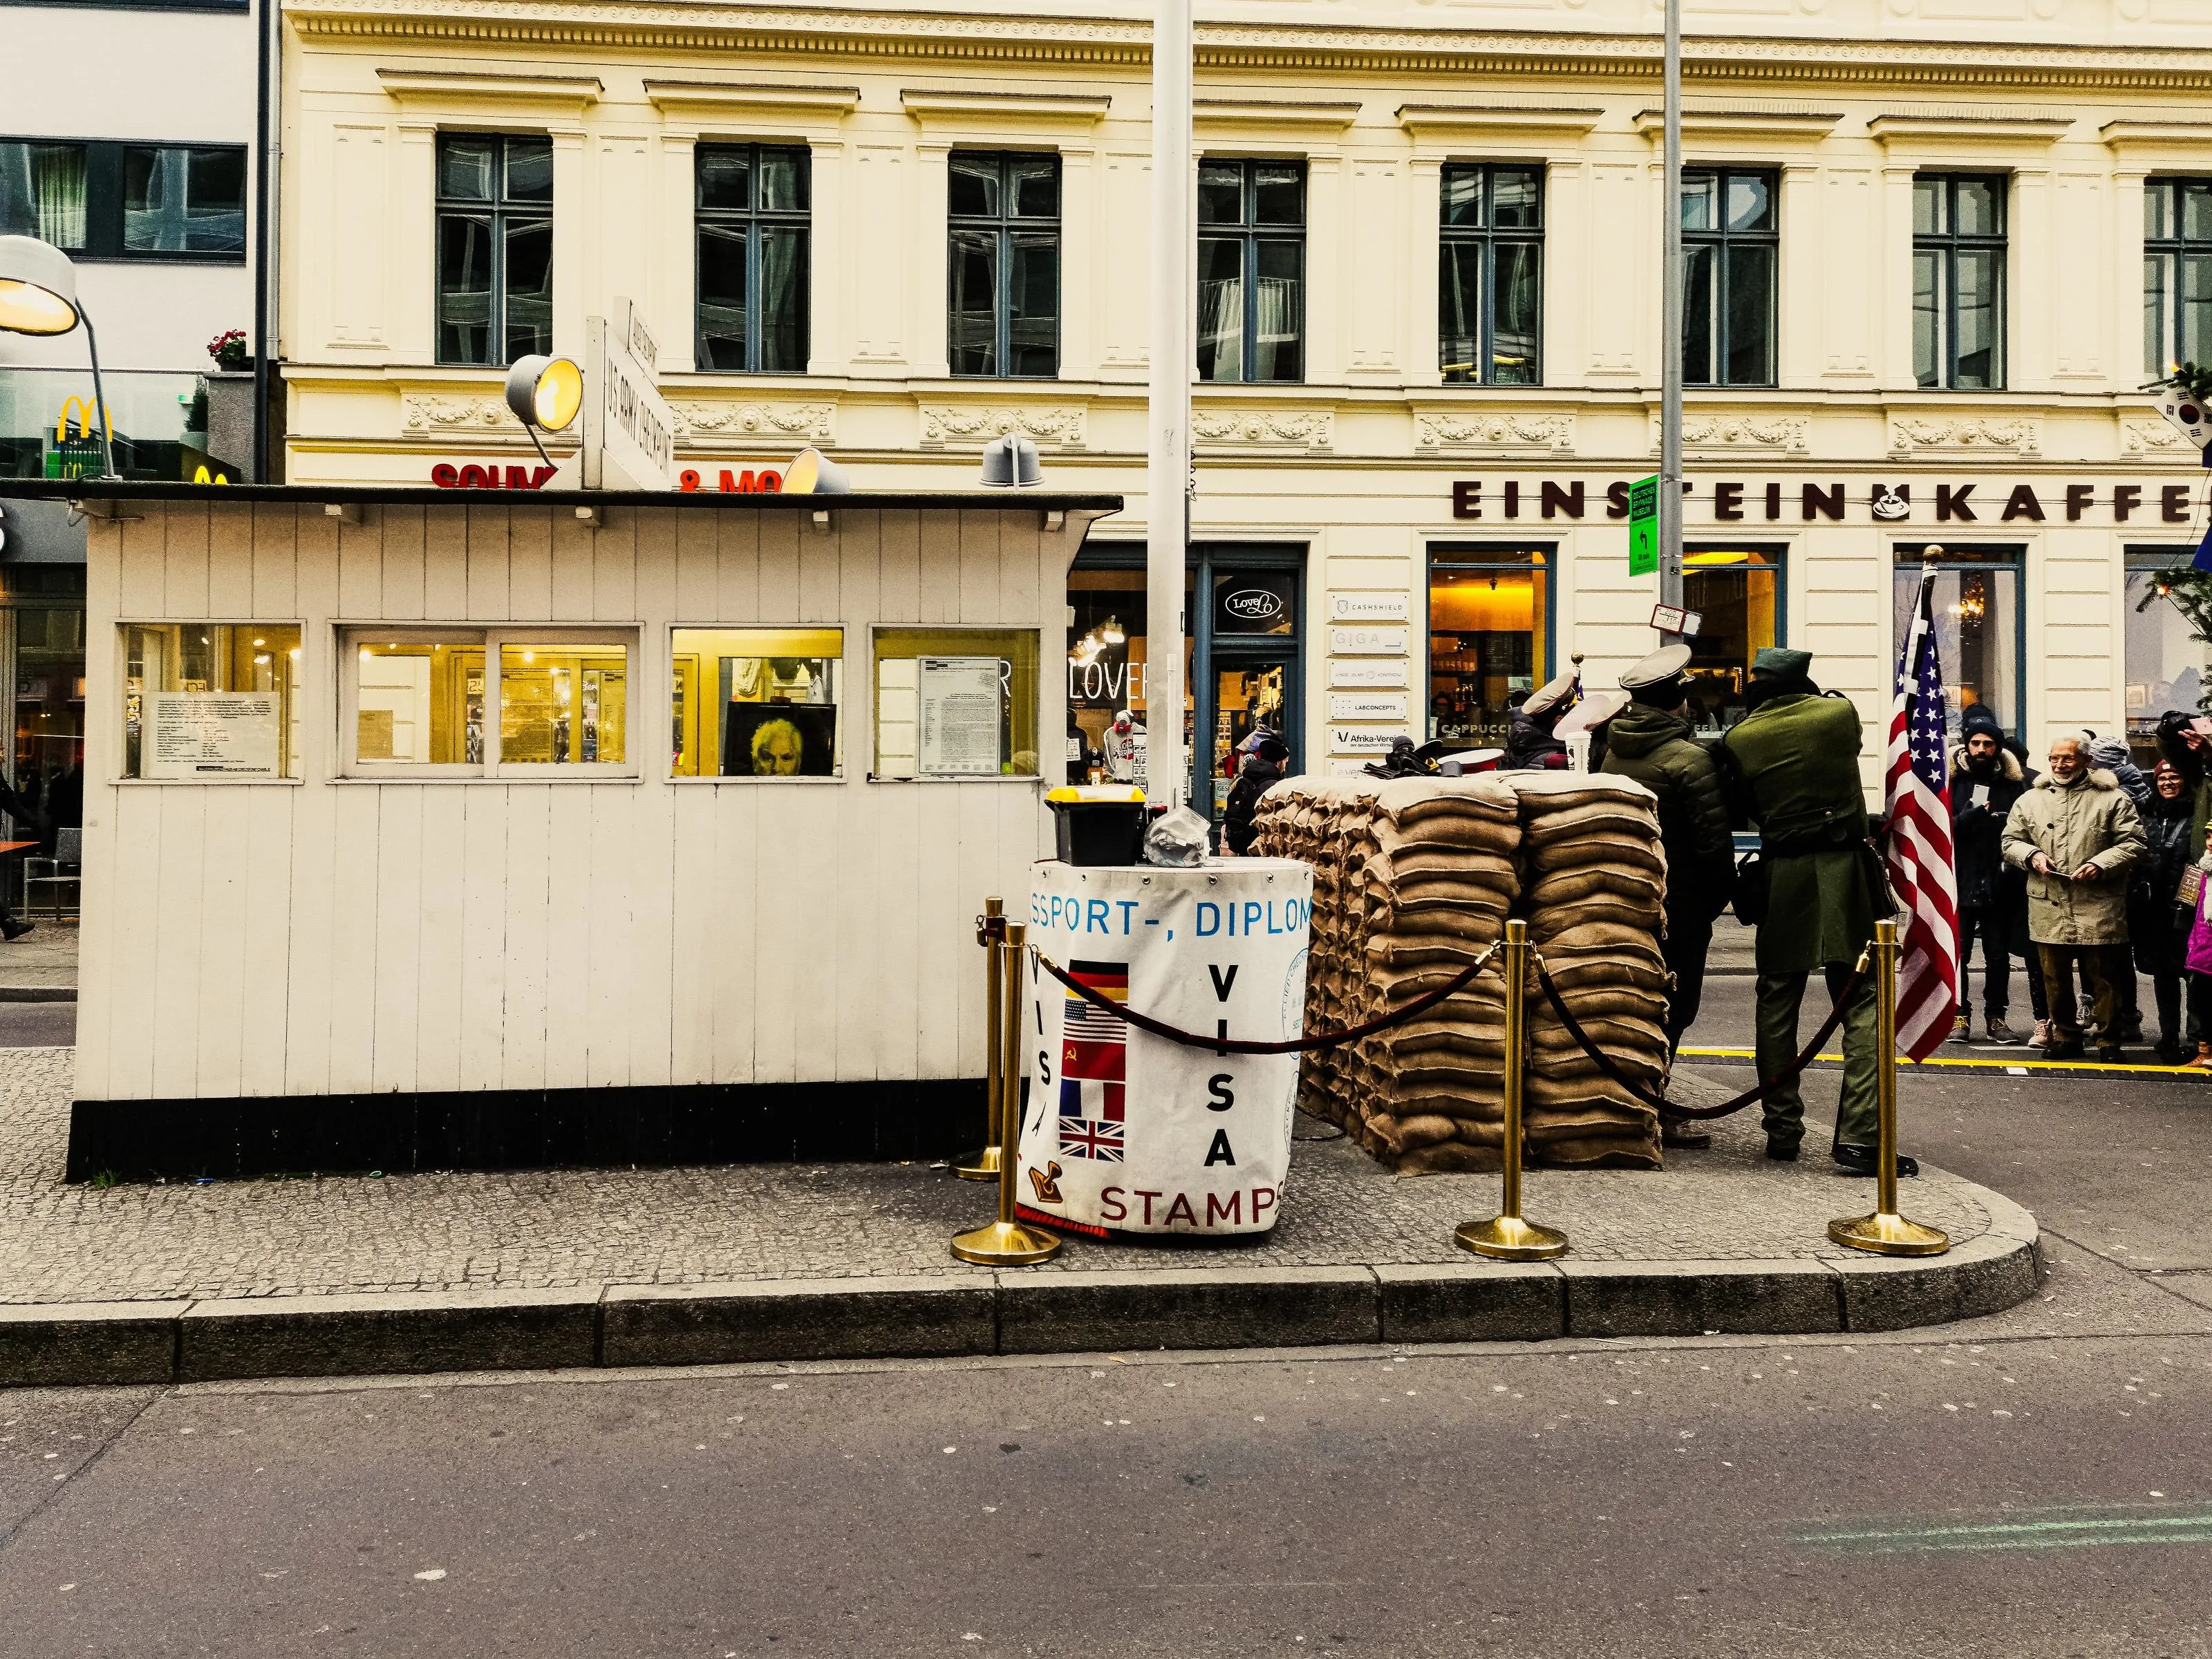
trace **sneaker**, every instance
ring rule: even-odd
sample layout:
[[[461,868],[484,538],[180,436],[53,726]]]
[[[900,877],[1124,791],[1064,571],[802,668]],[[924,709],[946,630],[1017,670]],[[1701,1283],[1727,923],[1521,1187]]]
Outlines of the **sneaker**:
[[[1964,1043],[1971,1040],[1971,1019],[1967,1014],[1962,1012],[1955,1015],[1949,1041]]]
[[[2014,1045],[2022,1041],[2002,1016],[1988,1018],[1985,1024],[1985,1038],[1988,1042],[1999,1045]]]
[[[2189,1068],[2212,1071],[2212,1042],[2200,1042],[2195,1058],[2185,1063]]]
[[[2041,1048],[2047,1046],[2050,1040],[2050,1021],[2045,1018],[2035,1021],[2029,1042],[2032,1046]]]

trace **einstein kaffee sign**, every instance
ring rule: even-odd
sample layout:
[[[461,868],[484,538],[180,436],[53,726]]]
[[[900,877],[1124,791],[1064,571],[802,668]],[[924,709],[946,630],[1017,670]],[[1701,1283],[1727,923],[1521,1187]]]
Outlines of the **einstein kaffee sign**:
[[[1685,501],[1705,506],[1712,522],[1844,522],[2020,525],[2047,522],[2187,526],[2195,516],[2193,483],[2089,481],[2049,478],[2025,480],[1918,474],[1874,479],[1692,478],[1686,484]],[[1631,479],[1468,478],[1452,482],[1449,500],[1454,519],[1492,521],[1626,520],[1630,514]]]

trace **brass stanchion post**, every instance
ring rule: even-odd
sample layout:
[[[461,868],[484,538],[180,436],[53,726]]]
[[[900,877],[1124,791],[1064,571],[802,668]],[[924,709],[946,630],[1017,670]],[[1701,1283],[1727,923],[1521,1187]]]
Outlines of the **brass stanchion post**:
[[[1503,955],[1506,978],[1501,1213],[1489,1221],[1464,1223],[1455,1233],[1458,1244],[1474,1253],[1503,1260],[1528,1261],[1553,1259],[1567,1252],[1569,1242],[1565,1233],[1524,1220],[1521,1214],[1522,1100],[1527,1042],[1526,991],[1530,955],[1525,920],[1507,921]]]
[[[1026,962],[1025,927],[1010,923],[993,954],[1000,963],[1003,993],[995,1003],[1004,1010],[1003,1033],[994,1033],[1003,1043],[1003,1058],[998,1067],[1000,1103],[997,1131],[1001,1157],[998,1221],[956,1237],[950,1246],[957,1259],[982,1265],[1006,1266],[1030,1265],[1048,1260],[1059,1251],[1062,1242],[1058,1236],[1014,1219],[1021,1117],[1020,1091],[1022,1026],[1019,1012],[1021,975]]]
[[[975,1154],[955,1166],[955,1174],[962,1179],[979,1181],[998,1179],[1001,1166],[1001,1151],[998,1140],[1000,1108],[1003,1022],[1012,1015],[1001,1006],[1002,984],[997,946],[1005,936],[1004,903],[1000,896],[986,897],[984,915],[977,918],[976,942],[985,948],[988,994],[987,1036],[987,1135],[994,1139]]]
[[[1877,1158],[1877,1210],[1870,1215],[1831,1220],[1826,1231],[1833,1242],[1863,1251],[1894,1255],[1930,1255],[1947,1252],[1951,1243],[1945,1233],[1905,1218],[1898,1212],[1896,1110],[1896,987],[1899,941],[1895,921],[1876,921],[1873,951],[1878,973],[1876,1018],[1878,1139]]]

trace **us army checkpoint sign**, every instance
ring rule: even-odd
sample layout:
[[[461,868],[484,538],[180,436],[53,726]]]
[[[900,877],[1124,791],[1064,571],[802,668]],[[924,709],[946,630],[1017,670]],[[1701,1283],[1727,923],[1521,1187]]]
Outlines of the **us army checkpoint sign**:
[[[1016,1175],[1021,1213],[1051,1226],[1098,1236],[1116,1232],[1215,1234],[1267,1232],[1280,1214],[1299,1065],[1297,1054],[1254,1055],[1183,1046],[1139,1030],[1077,997],[1030,958],[1024,969],[1026,994],[1020,1006],[1028,1085]],[[1200,868],[1080,867],[1049,861],[1034,866],[1028,942],[1103,997],[1189,1032],[1263,1042],[1297,1036],[1304,1023],[1312,872],[1297,860],[1237,859]]]

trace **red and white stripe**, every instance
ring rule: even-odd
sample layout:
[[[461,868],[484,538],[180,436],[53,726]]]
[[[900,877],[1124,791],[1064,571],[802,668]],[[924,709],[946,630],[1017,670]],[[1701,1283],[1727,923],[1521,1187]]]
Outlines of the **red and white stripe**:
[[[1913,623],[1900,655],[1887,757],[1886,859],[1891,882],[1905,910],[1905,927],[1898,981],[1897,1035],[1899,1051],[1915,1060],[1925,1059],[1948,1037],[1959,1003],[1960,975],[1955,871],[1940,665],[1923,665],[1921,652],[1933,652],[1930,579],[1923,576]],[[1929,725],[1934,726],[1933,766],[1928,765]],[[1919,734],[1921,766],[1915,767],[1915,731]],[[1931,769],[1938,781],[1932,787],[1926,774]]]

